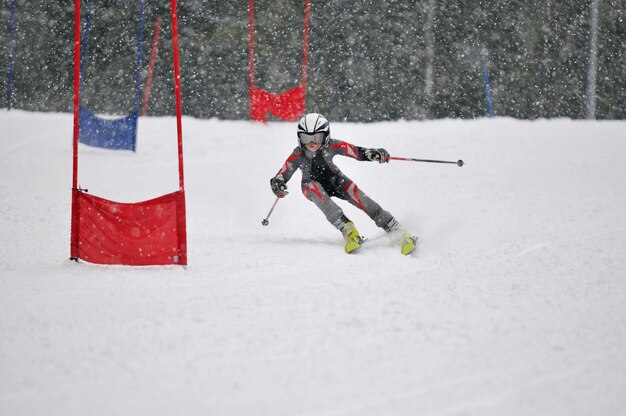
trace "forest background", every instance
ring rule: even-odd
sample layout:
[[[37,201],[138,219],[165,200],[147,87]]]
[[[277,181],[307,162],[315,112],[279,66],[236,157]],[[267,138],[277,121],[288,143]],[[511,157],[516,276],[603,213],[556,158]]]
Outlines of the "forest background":
[[[527,119],[563,117],[587,118],[592,46],[592,1],[525,0],[481,1],[311,0],[306,110],[324,113],[332,120],[360,122],[403,119],[474,118],[488,115],[483,70],[489,70],[495,115]],[[178,4],[183,114],[199,118],[248,119],[249,33],[248,0],[180,0]],[[74,2],[55,0],[15,1],[14,19],[12,107],[32,111],[70,112],[72,107],[73,25]],[[93,0],[94,11],[83,75],[81,101],[97,113],[126,114],[133,110],[138,26],[137,2],[120,0]],[[300,83],[305,0],[255,0],[255,85],[277,94]],[[624,0],[598,0],[596,97],[595,116],[599,119],[626,119],[626,4]],[[174,115],[170,2],[145,0],[141,77],[145,86],[155,20],[163,19],[149,110],[150,115]],[[7,108],[10,1],[0,3],[0,67],[5,76],[0,77],[1,108]],[[84,31],[88,1],[83,0],[81,17]]]

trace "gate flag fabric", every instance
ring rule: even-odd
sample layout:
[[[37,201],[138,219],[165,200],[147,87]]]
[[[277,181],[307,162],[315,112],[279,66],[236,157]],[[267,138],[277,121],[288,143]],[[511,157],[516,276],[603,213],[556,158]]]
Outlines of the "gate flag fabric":
[[[132,203],[122,203],[109,200],[89,194],[78,186],[78,147],[81,122],[89,122],[89,118],[80,115],[80,0],[75,0],[74,51],[74,98],[73,163],[71,234],[70,250],[72,259],[77,261],[81,259],[95,264],[116,264],[136,266],[157,265],[187,265],[186,219],[182,135],[182,112],[178,47],[178,30],[176,12],[176,0],[171,0],[172,18],[172,40],[174,68],[174,80],[178,150],[179,190],[150,200]]]
[[[124,118],[112,119],[104,119],[96,116],[83,106],[81,104],[80,109],[80,133],[79,142],[94,147],[98,147],[116,150],[130,150],[135,151],[136,147],[136,137],[138,113],[136,110]]]
[[[250,103],[251,119],[261,121],[266,121],[267,112],[283,120],[293,121],[298,119],[305,112],[305,93],[304,86],[300,85],[293,88],[280,94],[275,95],[254,86],[250,86]]]
[[[79,142],[89,146],[117,150],[127,150],[136,151],[137,129],[140,101],[141,77],[143,26],[144,5],[142,1],[138,5],[138,36],[136,58],[135,81],[135,96],[134,109],[128,116],[114,119],[100,118],[81,104],[79,113],[80,121]],[[80,88],[82,88],[82,81],[84,77],[84,67],[87,60],[87,53],[89,45],[89,36],[93,13],[93,0],[89,0],[83,47],[80,63],[80,73],[81,77]]]
[[[254,76],[254,0],[249,0],[249,94],[250,118],[253,120],[266,122],[268,113],[282,120],[289,121],[294,121],[301,117],[305,110],[306,86],[306,80],[308,56],[308,43],[310,0],[305,0],[305,11],[303,37],[302,74],[302,80],[301,84],[281,93],[273,94],[256,86]]]
[[[184,194],[179,191],[150,200],[134,203],[119,203],[81,192],[77,193],[79,201],[79,216],[77,249],[80,258],[91,263],[104,264],[146,265],[186,264],[185,223],[179,219],[184,219]]]

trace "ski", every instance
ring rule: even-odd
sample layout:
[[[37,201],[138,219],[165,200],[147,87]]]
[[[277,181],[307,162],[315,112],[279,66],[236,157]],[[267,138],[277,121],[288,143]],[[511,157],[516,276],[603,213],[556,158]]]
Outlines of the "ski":
[[[404,240],[401,249],[401,253],[406,256],[412,254],[417,248],[419,244],[419,240],[418,236],[407,236]]]
[[[355,241],[350,242],[345,246],[345,250],[347,254],[351,254],[355,252],[360,249],[363,244],[368,240],[368,238],[361,236],[359,236],[359,241],[357,242],[353,242]]]
[[[407,235],[402,242],[402,245],[400,249],[401,253],[406,256],[414,254],[419,245],[420,241],[418,236]],[[346,245],[346,253],[351,254],[357,252],[364,244],[369,239],[366,237],[360,236],[358,242],[351,242]]]

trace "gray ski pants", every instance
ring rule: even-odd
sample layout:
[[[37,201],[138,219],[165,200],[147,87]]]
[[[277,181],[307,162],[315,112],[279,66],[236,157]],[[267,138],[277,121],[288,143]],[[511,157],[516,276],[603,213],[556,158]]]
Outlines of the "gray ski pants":
[[[356,207],[362,210],[375,222],[377,226],[382,228],[386,231],[390,231],[395,228],[397,222],[393,216],[372,199],[359,189],[354,182],[347,180],[348,185],[344,188],[334,189],[329,193],[318,181],[312,181],[302,185],[302,190],[306,198],[312,201],[323,213],[331,224],[340,230],[344,225],[347,219],[342,210],[331,198],[331,195],[347,201]]]

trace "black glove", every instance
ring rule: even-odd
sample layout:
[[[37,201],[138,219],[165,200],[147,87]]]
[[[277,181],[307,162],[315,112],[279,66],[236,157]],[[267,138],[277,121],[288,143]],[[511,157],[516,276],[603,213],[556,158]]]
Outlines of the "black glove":
[[[270,181],[271,188],[273,192],[277,197],[281,198],[285,197],[288,193],[287,188],[287,186],[284,180],[276,177],[272,177]]]
[[[377,149],[367,149],[365,153],[366,157],[370,160],[372,161],[376,160],[380,163],[388,163],[390,159],[390,155],[385,149],[381,148]]]

